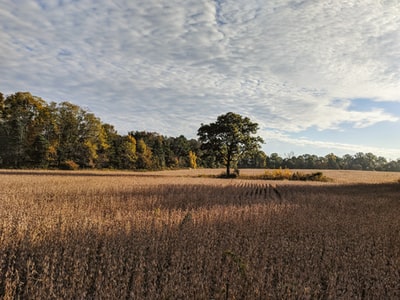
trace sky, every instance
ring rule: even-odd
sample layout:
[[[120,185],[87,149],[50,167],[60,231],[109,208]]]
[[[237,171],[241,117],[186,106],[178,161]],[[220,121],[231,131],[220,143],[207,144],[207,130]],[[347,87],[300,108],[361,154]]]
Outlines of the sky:
[[[400,0],[230,0],[0,0],[0,92],[6,95],[25,90],[49,102],[70,101],[95,114],[105,123],[113,124],[120,134],[138,130],[152,131],[168,136],[178,136],[182,134],[188,138],[195,138],[200,124],[214,122],[219,115],[232,112],[248,117],[260,127],[258,134],[266,141],[262,148],[267,154],[276,152],[283,156],[307,154],[325,155],[331,153],[339,155],[371,152],[389,159],[400,159]]]

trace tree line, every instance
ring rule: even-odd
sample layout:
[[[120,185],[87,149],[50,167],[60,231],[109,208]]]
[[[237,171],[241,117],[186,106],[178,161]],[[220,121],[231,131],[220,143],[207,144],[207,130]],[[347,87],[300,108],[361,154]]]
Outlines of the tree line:
[[[133,131],[121,136],[112,125],[103,122],[91,112],[69,102],[63,102],[58,104],[54,102],[48,103],[42,99],[27,92],[19,92],[5,97],[0,92],[0,168],[46,168],[69,169],[88,168],[105,169],[152,169],[197,167],[200,144],[196,139],[188,140],[184,136],[174,137],[166,137],[157,133]]]
[[[266,155],[261,157],[260,154],[253,158],[248,160],[245,159],[240,161],[239,166],[241,168],[246,168],[256,166],[255,160],[259,162],[263,161],[265,163],[264,167],[272,169],[282,168],[295,169],[327,169],[358,170],[381,171],[400,171],[400,159],[394,160],[388,160],[381,156],[377,156],[372,153],[367,153],[359,152],[353,155],[347,154],[341,157],[340,157],[332,153],[324,156],[320,156],[308,154],[299,155],[297,156],[289,154],[282,158],[278,153],[273,153],[268,156]]]
[[[132,131],[125,135],[120,135],[112,125],[103,122],[92,113],[70,102],[55,103],[46,101],[27,92],[19,92],[5,96],[0,92],[0,168],[12,168],[97,169],[157,170],[171,168],[219,167],[224,164],[215,156],[210,155],[204,143],[204,136],[197,139],[188,139],[184,136],[172,137],[165,136],[155,132],[137,131]],[[299,156],[289,156],[282,158],[277,153],[273,153],[269,156],[255,146],[254,151],[250,151],[235,161],[233,167],[248,168],[343,169],[378,170],[400,171],[400,159],[396,161],[388,161],[382,157],[377,157],[371,153],[360,153],[338,157],[333,154],[322,157],[307,154]],[[204,128],[203,123],[199,130]]]

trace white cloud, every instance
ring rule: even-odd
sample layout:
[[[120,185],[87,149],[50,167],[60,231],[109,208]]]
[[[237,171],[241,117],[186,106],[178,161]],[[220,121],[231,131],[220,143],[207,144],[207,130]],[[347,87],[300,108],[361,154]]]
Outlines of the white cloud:
[[[335,128],[339,130],[344,124],[363,127],[386,121],[397,122],[399,117],[379,105],[379,101],[400,101],[398,90],[400,83],[400,3],[396,1],[355,0],[337,1],[242,0],[238,1],[181,0],[161,1],[150,0],[120,1],[60,1],[0,0],[0,66],[4,75],[0,80],[0,91],[8,93],[26,89],[47,100],[69,100],[89,107],[106,121],[125,131],[139,129],[153,130],[170,135],[182,134],[193,136],[201,122],[212,121],[219,114],[231,111],[245,114],[257,120],[263,127],[274,128],[288,132],[298,132],[314,126],[321,130]],[[366,98],[376,101],[376,106],[358,111],[350,106],[353,98]]]

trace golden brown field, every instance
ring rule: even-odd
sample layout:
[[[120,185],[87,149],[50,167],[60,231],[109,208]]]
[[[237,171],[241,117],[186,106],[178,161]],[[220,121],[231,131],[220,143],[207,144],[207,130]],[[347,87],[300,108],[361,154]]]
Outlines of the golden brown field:
[[[112,172],[4,171],[0,172],[0,299],[251,299],[400,299],[400,194],[399,173],[344,171],[323,171],[334,181],[329,183],[249,180],[228,180],[198,177],[206,173],[218,174],[222,170],[190,170],[140,173],[124,172]],[[257,170],[242,170],[254,175]]]

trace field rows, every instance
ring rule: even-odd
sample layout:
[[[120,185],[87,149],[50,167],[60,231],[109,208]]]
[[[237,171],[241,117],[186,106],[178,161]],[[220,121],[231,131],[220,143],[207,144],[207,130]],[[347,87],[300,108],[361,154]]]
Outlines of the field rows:
[[[357,298],[396,299],[400,296],[400,183],[339,185],[330,183],[320,184],[290,184],[283,182],[246,181],[203,178],[142,176],[55,175],[44,174],[0,174],[0,298],[63,299],[105,298],[124,299],[276,299],[321,298],[342,299]]]

